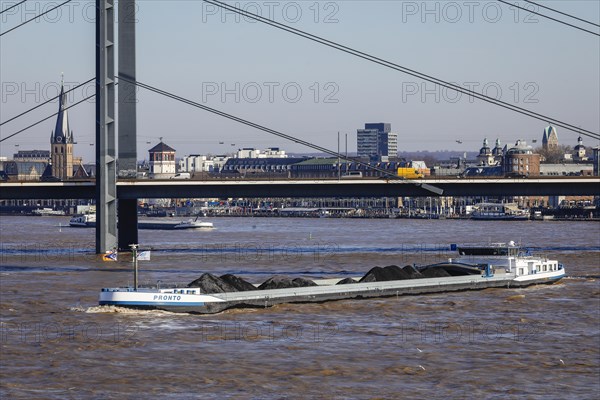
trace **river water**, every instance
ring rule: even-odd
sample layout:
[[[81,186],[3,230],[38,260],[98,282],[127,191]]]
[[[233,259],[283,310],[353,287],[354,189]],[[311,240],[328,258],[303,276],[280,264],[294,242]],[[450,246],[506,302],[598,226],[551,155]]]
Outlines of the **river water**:
[[[118,263],[101,262],[94,254],[94,229],[65,228],[66,217],[0,217],[0,344],[1,348],[0,395],[3,399],[138,398],[142,393],[166,399],[281,398],[369,398],[596,399],[600,390],[600,224],[596,222],[498,222],[451,220],[384,220],[277,218],[213,218],[214,231],[140,231],[141,248],[152,249],[152,261],[140,262],[140,283],[189,283],[205,272],[216,274],[233,273],[256,283],[276,274],[307,277],[360,276],[373,266],[420,264],[443,260],[454,255],[446,249],[450,243],[520,242],[565,264],[568,277],[556,284],[519,289],[502,289],[315,304],[280,305],[266,309],[226,311],[220,314],[204,316],[151,311],[130,311],[96,306],[99,288],[132,284],[130,256],[121,253]]]

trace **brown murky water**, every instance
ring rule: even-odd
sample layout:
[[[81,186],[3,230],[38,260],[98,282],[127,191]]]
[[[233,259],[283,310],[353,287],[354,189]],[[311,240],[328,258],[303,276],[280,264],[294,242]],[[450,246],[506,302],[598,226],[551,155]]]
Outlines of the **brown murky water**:
[[[458,221],[214,218],[216,229],[210,232],[140,231],[141,246],[154,249],[151,262],[141,262],[141,283],[188,283],[204,272],[234,273],[257,283],[276,273],[312,278],[345,275],[361,275],[372,266],[432,262],[453,255],[441,249],[453,242],[519,241],[564,263],[569,277],[557,284],[510,290],[502,289],[381,299],[280,306],[255,310],[235,310],[208,316],[122,310],[96,307],[99,288],[129,284],[133,278],[126,255],[117,263],[102,263],[93,253],[94,230],[59,227],[69,222],[65,217],[0,217],[1,236],[0,259],[0,395],[4,398],[138,398],[142,393],[166,399],[205,398],[477,398],[584,399],[597,398],[600,388],[600,224],[593,222],[490,222]]]

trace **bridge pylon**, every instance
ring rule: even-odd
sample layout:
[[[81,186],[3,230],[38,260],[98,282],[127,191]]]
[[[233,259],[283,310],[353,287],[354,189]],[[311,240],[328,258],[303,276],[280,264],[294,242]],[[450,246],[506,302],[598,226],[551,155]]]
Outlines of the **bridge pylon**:
[[[117,247],[117,221],[116,206],[117,202],[116,179],[115,107],[114,56],[114,0],[96,0],[96,141],[96,226],[96,253],[104,253]]]

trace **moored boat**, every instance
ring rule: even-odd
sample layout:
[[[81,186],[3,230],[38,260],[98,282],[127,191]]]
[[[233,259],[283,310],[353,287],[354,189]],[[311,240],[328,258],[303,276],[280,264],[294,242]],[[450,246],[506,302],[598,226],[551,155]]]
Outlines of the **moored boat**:
[[[184,229],[213,229],[214,227],[213,222],[199,221],[197,219],[190,219],[186,221],[175,222],[168,221],[152,222],[142,221],[138,222],[138,229],[170,230],[177,229],[177,230]],[[83,227],[90,228],[96,226],[96,213],[87,213],[85,214],[79,214],[74,216],[70,219],[69,224],[72,227]]]
[[[528,220],[530,216],[529,210],[521,209],[514,203],[480,203],[475,206],[475,210],[471,213],[471,219],[476,220]]]
[[[87,213],[89,214],[82,214],[76,215],[71,218],[68,224],[72,227],[95,227],[96,225],[96,214],[92,213]]]
[[[36,209],[32,211],[32,214],[40,216],[62,216],[66,215],[65,211],[63,210],[54,210],[51,208],[42,208],[40,209]]]

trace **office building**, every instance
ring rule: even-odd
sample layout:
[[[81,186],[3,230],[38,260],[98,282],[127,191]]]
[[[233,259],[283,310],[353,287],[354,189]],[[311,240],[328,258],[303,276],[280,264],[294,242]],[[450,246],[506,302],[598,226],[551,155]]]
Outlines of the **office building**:
[[[396,158],[398,149],[397,133],[391,133],[391,124],[387,123],[366,123],[364,129],[357,130],[357,156],[360,158],[365,158],[376,161],[387,161],[391,158]]]

